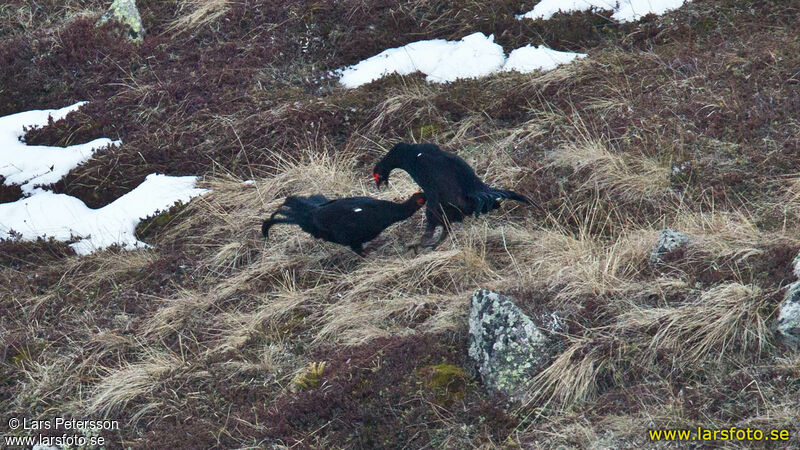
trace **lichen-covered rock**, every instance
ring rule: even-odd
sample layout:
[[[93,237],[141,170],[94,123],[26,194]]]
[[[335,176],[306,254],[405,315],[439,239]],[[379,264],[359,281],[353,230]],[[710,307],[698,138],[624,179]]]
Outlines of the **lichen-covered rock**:
[[[134,41],[141,41],[144,31],[140,14],[136,6],[135,0],[114,0],[105,14],[101,18],[99,23],[104,23],[111,19],[118,21],[127,28],[127,36]]]
[[[781,304],[779,310],[779,314],[775,322],[775,331],[782,342],[786,345],[796,350],[800,348],[800,281],[796,281],[788,286],[786,292],[784,299]],[[796,277],[800,278],[800,253],[794,258],[794,273]]]
[[[512,401],[521,399],[532,378],[550,360],[552,340],[541,331],[527,315],[508,298],[495,292],[484,290],[477,290],[472,297],[472,305],[469,320],[469,346],[468,353],[474,370],[486,386],[508,396]],[[553,327],[560,327],[563,322],[559,317],[551,316]]]
[[[692,238],[684,234],[671,229],[666,229],[662,231],[656,244],[652,250],[650,256],[650,264],[655,267],[661,263],[664,256],[687,244],[692,241]]]

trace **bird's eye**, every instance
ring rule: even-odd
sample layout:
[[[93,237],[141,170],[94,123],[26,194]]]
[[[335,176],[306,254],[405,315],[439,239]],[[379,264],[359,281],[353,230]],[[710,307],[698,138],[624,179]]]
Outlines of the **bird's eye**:
[[[373,173],[373,177],[377,183],[378,180],[379,182],[380,180],[380,175],[377,173]]]

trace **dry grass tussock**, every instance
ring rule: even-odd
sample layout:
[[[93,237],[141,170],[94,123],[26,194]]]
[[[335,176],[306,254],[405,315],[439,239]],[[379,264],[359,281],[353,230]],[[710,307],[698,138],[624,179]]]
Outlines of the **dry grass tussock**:
[[[718,258],[741,262],[756,257],[763,257],[766,248],[784,245],[789,246],[796,245],[798,229],[796,225],[787,223],[782,229],[778,229],[766,231],[756,223],[758,219],[753,212],[743,208],[732,210],[719,210],[711,206],[691,211],[684,207],[679,208],[672,217],[671,221],[666,224],[675,229],[679,229],[691,236],[696,238],[689,247],[690,254],[699,251],[714,255]]]
[[[607,144],[597,140],[570,143],[549,155],[548,159],[552,165],[572,168],[575,172],[586,173],[586,178],[581,189],[588,190],[599,189],[627,201],[637,201],[644,200],[653,201],[665,199],[670,192],[669,169],[658,161],[643,155],[634,157],[629,154],[609,151]]]
[[[703,292],[696,298],[677,307],[667,308],[640,309],[621,315],[614,327],[615,331],[621,333],[636,329],[654,332],[647,348],[650,359],[659,348],[673,350],[680,353],[679,364],[693,364],[710,357],[717,359],[730,358],[738,352],[755,350],[760,351],[768,345],[769,333],[766,319],[772,311],[768,310],[770,299],[756,286],[733,283],[724,283]]]
[[[183,362],[180,356],[166,352],[148,352],[141,362],[127,365],[120,369],[108,373],[99,384],[94,387],[86,408],[87,413],[108,413],[116,409],[125,407],[128,402],[142,397],[158,389],[160,383],[165,379],[176,373],[182,367]]]
[[[178,12],[179,17],[172,22],[168,28],[171,31],[184,32],[210,24],[227,12],[230,6],[231,0],[181,0]]]
[[[552,405],[565,410],[596,398],[601,383],[615,385],[620,388],[647,374],[658,374],[660,370],[690,370],[700,364],[744,359],[758,354],[772,345],[767,319],[771,313],[772,301],[758,286],[725,283],[700,293],[677,307],[651,307],[629,305],[628,311],[618,314],[611,325],[588,330],[581,338],[569,338],[569,346],[553,363],[531,380],[530,403]],[[659,368],[657,362],[664,351],[674,354],[666,368]]]
[[[136,252],[109,252],[97,253],[83,257],[76,257],[68,258],[60,267],[63,272],[59,280],[52,289],[31,298],[32,308],[30,312],[34,313],[40,308],[62,296],[79,295],[83,293],[90,292],[98,285],[106,282],[122,284],[126,279],[142,275],[144,270],[156,261],[157,255],[153,250],[144,249]]]
[[[579,298],[588,295],[603,295],[630,291],[640,287],[631,281],[639,270],[638,266],[646,257],[649,248],[647,240],[636,237],[622,237],[612,242],[604,242],[584,233],[573,234],[566,230],[542,230],[531,234],[529,243],[517,263],[526,269],[522,272],[526,281],[532,283],[541,283],[558,292],[557,297],[566,300]]]
[[[411,129],[413,123],[421,119],[429,121],[427,134],[420,132],[416,137],[412,131],[412,137],[422,141],[434,131],[441,129],[446,122],[442,117],[434,101],[437,91],[434,87],[422,80],[416,79],[404,79],[401,85],[390,92],[376,107],[371,119],[364,127],[364,134],[380,136],[382,131],[391,123],[403,130]]]

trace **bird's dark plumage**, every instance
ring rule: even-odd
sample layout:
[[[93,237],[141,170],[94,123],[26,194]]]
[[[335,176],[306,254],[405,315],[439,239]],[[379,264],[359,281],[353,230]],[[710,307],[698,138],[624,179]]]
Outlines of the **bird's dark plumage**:
[[[330,200],[320,194],[308,197],[292,196],[287,197],[281,207],[262,223],[262,234],[266,238],[271,227],[276,224],[296,224],[304,231],[317,238],[347,246],[360,255],[364,256],[363,244],[375,238],[385,229],[395,223],[411,216],[425,204],[425,196],[421,193],[416,193],[404,202],[400,203],[375,199],[370,197],[353,197]]]
[[[376,165],[373,171],[373,177],[379,187],[388,181],[390,172],[394,169],[404,169],[423,190],[427,199],[426,216],[426,232],[423,240],[432,236],[438,226],[443,226],[443,232],[439,242],[447,235],[450,223],[462,221],[464,217],[473,214],[477,217],[499,207],[499,200],[507,199],[533,205],[532,201],[526,197],[513,191],[491,188],[481,181],[470,166],[461,158],[453,153],[443,151],[435,144],[413,144],[399,143],[392,148]]]

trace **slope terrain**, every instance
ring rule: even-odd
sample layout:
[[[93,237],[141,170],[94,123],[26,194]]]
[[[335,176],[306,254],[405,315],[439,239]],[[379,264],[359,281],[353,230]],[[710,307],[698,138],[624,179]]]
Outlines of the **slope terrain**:
[[[518,19],[538,2],[495,0],[320,1],[138,0],[146,34],[141,45],[120,39],[114,24],[95,25],[109,2],[97,0],[9,0],[0,5],[0,116],[90,101],[66,118],[26,133],[27,144],[67,146],[103,137],[123,142],[96,154],[47,189],[79,198],[90,208],[103,208],[141,184],[149,173],[201,176],[200,187],[213,191],[140,223],[135,236],[153,248],[132,251],[114,248],[78,257],[67,242],[0,240],[0,417],[118,419],[119,430],[101,432],[114,448],[455,448],[652,448],[648,428],[727,428],[790,429],[790,446],[798,446],[800,358],[777,340],[770,329],[800,246],[800,41],[797,30],[798,0],[696,0],[666,14],[618,24],[607,10],[555,15],[547,20]],[[438,249],[417,254],[405,250],[424,231],[420,214],[385,231],[366,260],[288,227],[276,227],[267,242],[259,234],[260,222],[290,194],[369,195],[391,200],[406,198],[418,189],[407,175],[394,172],[389,190],[376,191],[370,173],[376,160],[399,140],[435,143],[464,157],[488,183],[524,193],[546,211],[509,204],[487,216],[468,220]],[[558,357],[535,380],[525,404],[508,405],[465,371],[470,294],[478,287],[510,294],[530,314],[557,312],[567,323]],[[427,83],[423,74],[391,75],[354,89],[341,87],[335,71],[392,48],[427,39],[457,40],[476,32],[492,35],[506,53],[529,44],[588,55],[547,72],[505,72],[448,83]],[[677,229],[695,239],[655,269],[649,253],[663,228]],[[1,203],[23,198],[19,186],[0,186]],[[728,442],[728,447],[764,444]]]

